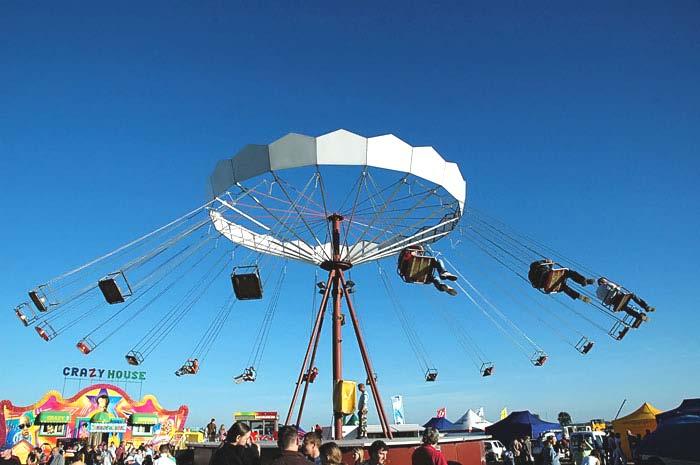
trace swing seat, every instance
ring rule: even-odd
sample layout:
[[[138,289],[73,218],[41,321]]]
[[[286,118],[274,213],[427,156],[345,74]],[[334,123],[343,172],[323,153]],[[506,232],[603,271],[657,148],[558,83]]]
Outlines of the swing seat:
[[[197,375],[199,367],[199,363],[197,359],[188,359],[175,373],[176,376],[189,375]]]
[[[535,353],[531,359],[531,363],[532,362],[534,366],[543,366],[546,362],[548,359],[548,355],[542,351],[539,351]]]
[[[29,325],[30,323],[29,319],[23,311],[24,307],[28,307],[28,305],[26,302],[21,304],[14,309],[16,315],[20,320],[25,327]]]
[[[240,300],[258,300],[263,298],[263,290],[259,272],[257,265],[253,265],[251,266],[242,266],[234,268],[231,275],[231,279],[235,295]],[[240,271],[244,269],[244,273]]]
[[[557,269],[553,269],[548,271],[544,277],[542,291],[547,294],[559,292],[561,291],[562,284],[564,284],[568,270],[569,269],[563,268],[559,268]]]
[[[85,355],[87,355],[95,348],[95,344],[91,341],[87,338],[80,340],[76,345],[76,346],[80,352],[81,352]]]
[[[302,378],[302,381],[310,383],[314,383],[315,380],[318,375],[318,370],[315,366],[309,373],[305,373]]]
[[[430,282],[433,275],[434,265],[434,257],[425,255],[416,255],[411,258],[406,260],[401,260],[399,265],[398,272],[402,279],[407,283],[426,284]],[[411,253],[407,251],[408,252],[402,252],[401,257],[405,253]]]
[[[39,336],[47,342],[56,337],[56,332],[53,328],[49,323],[44,323],[43,326],[39,325],[35,326],[35,330]]]
[[[437,369],[431,368],[429,369],[428,369],[425,375],[425,381],[428,382],[435,382],[437,378],[438,374],[438,373]]]
[[[632,293],[623,293],[618,296],[614,296],[611,300],[612,307],[613,311],[617,312],[621,311],[627,307],[632,297]]]
[[[125,356],[127,363],[133,366],[137,366],[141,364],[144,360],[143,356],[140,352],[131,350]]]
[[[421,246],[409,246],[401,251],[398,256],[397,271],[400,276],[405,282],[410,283],[426,284],[432,281],[434,270],[435,258],[428,253],[425,252]]]
[[[49,304],[48,302],[48,298],[45,291],[45,286],[41,285],[35,289],[28,292],[28,295],[36,307],[40,312],[47,312]]]
[[[582,354],[586,354],[593,348],[594,344],[595,343],[584,336],[583,336],[578,342],[575,347],[577,351],[578,351]]]
[[[109,274],[100,280],[98,282],[98,286],[108,304],[115,304],[124,302],[126,298],[132,295],[132,290],[122,270],[120,270]],[[127,292],[123,292],[119,285],[120,280]]]
[[[480,369],[480,372],[483,378],[484,377],[490,376],[493,374],[494,368],[494,364],[490,362],[485,362],[487,363],[483,363]]]
[[[616,340],[621,341],[629,331],[630,327],[626,324],[624,320],[623,321],[619,321],[615,323],[609,331],[608,334]]]

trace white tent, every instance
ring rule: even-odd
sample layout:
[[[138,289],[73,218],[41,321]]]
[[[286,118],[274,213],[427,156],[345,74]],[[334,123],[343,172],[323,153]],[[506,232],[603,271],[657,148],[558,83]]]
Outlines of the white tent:
[[[492,423],[486,420],[483,415],[483,408],[480,408],[478,413],[470,409],[461,417],[454,423],[461,430],[470,431],[468,430],[478,429],[483,431],[487,427],[491,425]]]

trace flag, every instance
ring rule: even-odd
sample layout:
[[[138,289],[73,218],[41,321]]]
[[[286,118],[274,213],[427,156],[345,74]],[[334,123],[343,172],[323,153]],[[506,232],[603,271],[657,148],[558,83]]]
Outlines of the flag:
[[[394,421],[394,424],[398,425],[405,423],[404,417],[404,413],[403,400],[401,395],[391,396]]]
[[[501,420],[505,419],[508,415],[507,408],[505,407],[501,410],[500,414],[500,418]]]
[[[437,418],[445,418],[446,416],[446,407],[442,407],[437,410]]]

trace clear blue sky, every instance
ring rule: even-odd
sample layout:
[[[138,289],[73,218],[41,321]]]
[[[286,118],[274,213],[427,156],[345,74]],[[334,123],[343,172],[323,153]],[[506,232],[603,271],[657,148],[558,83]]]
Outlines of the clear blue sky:
[[[327,2],[280,3],[269,8],[225,2],[105,2],[4,2],[0,8],[0,175],[2,179],[0,249],[4,362],[0,395],[22,405],[35,401],[49,388],[61,388],[63,365],[124,367],[123,354],[143,326],[137,320],[124,327],[117,338],[86,359],[73,347],[81,332],[63,336],[48,344],[20,326],[11,310],[28,288],[150,230],[203,202],[205,181],[217,160],[230,155],[247,143],[267,143],[291,131],[317,135],[342,127],[368,136],[391,132],[415,145],[434,145],[447,159],[458,162],[469,182],[470,203],[601,271],[619,277],[658,307],[651,322],[619,344],[598,334],[599,346],[584,359],[513,308],[508,308],[553,355],[546,368],[534,369],[496,332],[480,335],[498,363],[496,376],[483,381],[465,361],[429,310],[437,298],[425,288],[413,311],[428,344],[441,373],[437,384],[421,383],[405,339],[390,327],[397,324],[367,275],[358,295],[384,396],[404,394],[408,420],[422,422],[446,404],[449,418],[483,405],[492,419],[502,407],[534,410],[553,420],[559,410],[568,410],[576,420],[613,416],[624,397],[629,411],[646,399],[663,410],[700,393],[696,267],[700,257],[697,246],[700,157],[700,5],[696,2],[527,2],[352,4],[330,7]],[[150,378],[143,390],[156,394],[168,409],[186,402],[191,408],[191,424],[200,425],[212,416],[229,422],[232,410],[286,410],[309,319],[310,292],[288,287],[289,308],[276,319],[259,384],[234,387],[229,378],[241,370],[264,306],[252,307],[229,324],[230,336],[221,339],[207,368],[197,378],[175,379],[171,372],[184,355],[179,343],[188,333],[182,330],[146,366]],[[328,382],[315,384],[305,423],[328,422]],[[330,349],[325,341],[319,366],[328,375]],[[348,374],[360,377],[357,357],[347,355]],[[296,268],[297,281],[309,282],[314,269]],[[465,268],[479,282],[477,260]],[[205,323],[212,310],[201,308],[196,319]],[[439,304],[467,306],[444,298]],[[545,203],[541,194],[559,192]]]

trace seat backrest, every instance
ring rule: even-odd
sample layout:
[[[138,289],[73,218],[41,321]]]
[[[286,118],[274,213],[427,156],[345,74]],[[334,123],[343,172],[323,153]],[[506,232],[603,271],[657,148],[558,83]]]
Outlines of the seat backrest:
[[[433,273],[433,258],[426,256],[416,256],[411,259],[404,261],[400,270],[402,275],[406,281],[410,282],[427,283],[432,275]]]
[[[553,292],[559,292],[561,288],[565,281],[566,275],[568,270],[564,268],[550,270],[545,276],[543,286],[543,290],[548,293]]]
[[[240,300],[262,299],[262,287],[258,273],[247,273],[245,274],[234,274],[232,277],[232,281],[236,297]]]

